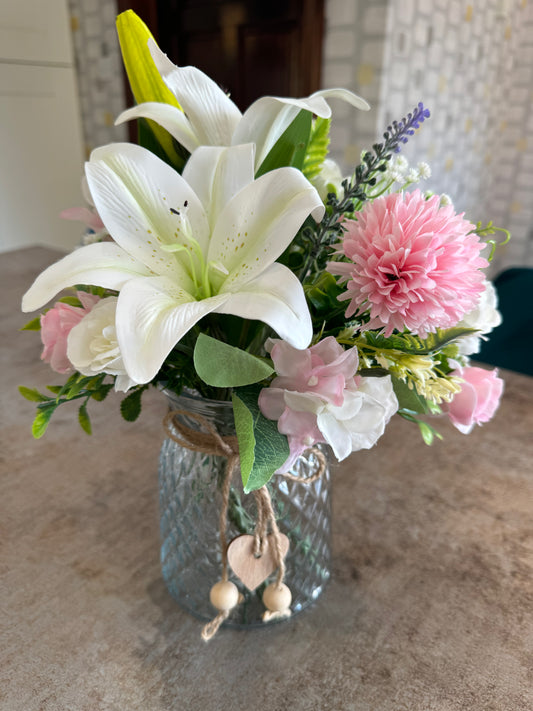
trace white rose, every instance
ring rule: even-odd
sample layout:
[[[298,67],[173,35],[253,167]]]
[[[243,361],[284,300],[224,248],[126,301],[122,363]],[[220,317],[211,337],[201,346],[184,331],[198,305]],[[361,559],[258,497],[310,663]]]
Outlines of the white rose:
[[[486,280],[485,283],[485,289],[482,293],[477,306],[463,317],[458,326],[477,329],[478,333],[463,337],[457,341],[459,349],[459,353],[466,356],[474,354],[479,352],[481,345],[481,340],[485,334],[489,333],[502,322],[502,317],[500,313],[497,309],[497,295],[492,283]]]
[[[355,390],[344,390],[344,403],[340,406],[335,406],[310,393],[287,391],[284,397],[286,405],[295,411],[312,412],[317,415],[317,425],[326,442],[331,446],[336,457],[340,461],[346,458],[350,453],[363,449],[369,449],[374,445],[383,433],[388,422],[399,407],[390,376],[361,378]]]
[[[124,366],[117,339],[115,324],[117,297],[109,297],[100,300],[92,309],[70,332],[68,338],[67,357],[78,372],[87,376],[91,376],[104,373],[117,376],[115,383],[115,390],[125,392],[136,384],[127,374]]]

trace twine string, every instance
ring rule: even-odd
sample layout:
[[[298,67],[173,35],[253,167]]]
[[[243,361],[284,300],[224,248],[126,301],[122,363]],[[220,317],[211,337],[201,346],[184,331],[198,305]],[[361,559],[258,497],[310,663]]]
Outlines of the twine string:
[[[227,556],[228,544],[226,534],[229,497],[233,475],[239,464],[239,454],[237,436],[221,436],[213,425],[202,415],[188,411],[177,409],[167,413],[163,420],[163,426],[168,437],[181,446],[192,451],[215,456],[225,456],[227,460],[222,482],[222,505],[219,517],[219,536],[221,548],[222,570],[222,581],[228,581],[228,567]],[[281,536],[268,489],[266,485],[254,491],[257,510],[257,520],[254,532],[254,555],[258,558],[262,555],[269,527],[273,543],[272,552],[277,569],[276,586],[279,588],[283,582],[286,570],[281,543]],[[318,480],[324,473],[327,464],[325,456],[320,449],[314,447],[311,451],[319,462],[315,473],[309,477],[299,477],[288,472],[281,475],[288,479],[300,483],[310,484]],[[228,617],[232,610],[220,611],[202,630],[202,638],[207,642],[215,635],[222,624]],[[180,416],[194,420],[202,427],[204,431],[193,429],[180,420]],[[273,619],[278,613],[265,612],[264,620]]]

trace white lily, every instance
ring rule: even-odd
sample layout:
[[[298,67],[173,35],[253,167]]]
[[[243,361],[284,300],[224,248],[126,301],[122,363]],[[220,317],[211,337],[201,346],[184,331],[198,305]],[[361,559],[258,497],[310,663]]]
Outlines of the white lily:
[[[22,306],[24,312],[40,308],[62,289],[77,284],[90,284],[119,291],[115,329],[126,372],[137,384],[151,381],[174,346],[202,317],[214,311],[263,321],[296,348],[306,348],[312,336],[311,320],[301,284],[289,269],[275,261],[287,247],[309,214],[319,221],[325,211],[317,192],[296,168],[279,168],[253,181],[254,148],[251,144],[225,148],[204,147],[197,150],[188,161],[183,177],[145,148],[130,144],[114,144],[94,150],[86,167],[88,183],[99,215],[116,243],[97,243],[78,249],[44,271],[24,296]]]
[[[146,118],[154,121],[164,128],[191,153],[201,145],[225,146],[236,145],[251,142],[256,144],[256,151],[254,172],[256,172],[274,145],[302,109],[324,118],[331,117],[331,110],[325,98],[342,99],[358,109],[366,110],[370,108],[366,101],[348,90],[339,88],[318,91],[306,98],[299,99],[272,97],[263,97],[254,102],[243,114],[229,97],[216,83],[200,70],[192,66],[178,67],[171,62],[152,39],[148,41],[150,52],[156,66],[167,86],[176,97],[183,111],[168,104],[153,102],[142,103],[123,112],[116,120],[117,124],[133,119]]]

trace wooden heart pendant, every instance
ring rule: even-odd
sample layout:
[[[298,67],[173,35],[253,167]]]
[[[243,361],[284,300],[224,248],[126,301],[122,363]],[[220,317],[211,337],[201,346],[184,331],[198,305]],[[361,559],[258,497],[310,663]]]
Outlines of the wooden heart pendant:
[[[273,553],[274,540],[270,533],[263,542],[263,551],[261,557],[254,557],[254,535],[243,534],[232,540],[228,547],[227,553],[228,561],[234,573],[251,592],[260,585],[277,567]],[[280,541],[283,558],[285,557],[289,548],[289,540],[285,534],[280,534]]]

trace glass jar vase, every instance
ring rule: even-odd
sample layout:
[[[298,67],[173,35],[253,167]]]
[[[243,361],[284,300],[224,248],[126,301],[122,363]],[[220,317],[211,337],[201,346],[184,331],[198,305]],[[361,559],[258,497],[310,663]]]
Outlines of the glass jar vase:
[[[209,599],[210,588],[220,579],[222,560],[219,536],[219,520],[222,503],[222,487],[226,463],[226,458],[189,450],[168,437],[161,447],[159,470],[161,554],[162,574],[171,595],[184,609],[203,620],[210,620],[217,614]],[[330,472],[328,462],[323,475],[312,483],[296,482],[276,474],[267,485],[280,531],[288,536],[290,545],[285,561],[286,567],[285,581],[292,593],[292,614],[302,611],[319,597],[330,576]],[[179,422],[196,431],[202,429],[195,415],[207,420],[222,437],[235,434],[232,402],[208,400],[189,392],[178,397],[167,392],[170,409],[192,414],[175,415]],[[244,494],[239,471],[232,478],[228,507],[226,535],[228,542],[240,534],[253,534],[256,519],[255,496]],[[275,579],[275,572],[252,593],[234,576],[230,567],[229,577],[238,587],[243,597],[242,602],[233,609],[224,624],[231,626],[263,625],[262,616],[265,610],[262,600],[263,588]],[[291,471],[293,475],[305,478],[314,474],[318,466],[317,456],[310,451],[300,457]]]

